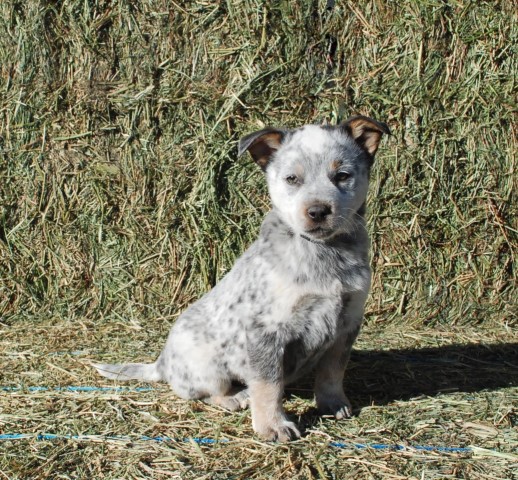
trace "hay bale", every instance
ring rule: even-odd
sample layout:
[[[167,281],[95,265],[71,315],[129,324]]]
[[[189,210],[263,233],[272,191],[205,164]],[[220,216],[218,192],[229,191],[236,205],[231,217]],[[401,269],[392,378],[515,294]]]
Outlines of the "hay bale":
[[[513,358],[503,362],[502,354],[513,351],[513,329],[517,322],[515,264],[517,250],[516,153],[516,52],[518,25],[513,2],[397,1],[237,2],[144,0],[140,2],[9,0],[0,5],[0,383],[40,385],[92,384],[99,379],[85,366],[89,358],[151,360],[178,314],[220,279],[255,236],[269,204],[261,172],[246,158],[236,159],[238,137],[264,124],[293,126],[320,121],[338,122],[354,113],[366,114],[388,122],[394,135],[383,142],[373,170],[369,213],[374,280],[360,347],[374,355],[350,367],[354,403],[363,406],[362,414],[346,423],[323,422],[310,414],[311,393],[293,397],[287,406],[294,415],[306,415],[309,436],[290,446],[274,446],[252,441],[248,414],[226,416],[217,409],[171,398],[164,387],[144,394],[94,395],[19,392],[0,395],[0,431],[30,434],[220,436],[234,440],[218,446],[70,442],[10,443],[0,457],[0,471],[11,478],[344,478],[471,478],[512,478],[510,455],[516,451],[516,387],[509,381]],[[332,451],[326,445],[334,439],[362,443],[413,443],[484,447],[476,452],[503,451],[505,457],[463,458],[419,452]],[[430,356],[450,351],[456,363],[447,368],[399,361],[397,351],[415,357],[422,348],[448,343],[450,350],[429,350]],[[464,368],[481,349],[455,348],[456,344],[476,345],[490,341],[496,355],[469,369]],[[474,374],[481,385],[488,379],[492,392],[470,387]],[[375,360],[380,348],[393,349],[392,356]],[[428,397],[413,398],[416,388],[425,385]],[[78,349],[81,355],[56,355]],[[451,392],[458,383],[465,391]]]

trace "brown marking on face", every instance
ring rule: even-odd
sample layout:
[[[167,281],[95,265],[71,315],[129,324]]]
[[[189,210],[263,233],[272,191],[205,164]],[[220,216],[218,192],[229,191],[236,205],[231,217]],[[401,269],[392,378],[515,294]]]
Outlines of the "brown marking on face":
[[[341,165],[341,162],[337,160],[335,160],[330,163],[330,171],[334,172],[335,170],[336,172]]]
[[[302,165],[298,164],[294,166],[294,171],[293,173],[298,177],[299,181],[303,181],[304,177],[304,169]]]
[[[307,214],[307,209],[309,208],[310,204],[304,204],[306,203],[302,204],[299,211],[300,213],[300,217],[304,219],[304,229],[310,229],[315,226],[313,222]]]

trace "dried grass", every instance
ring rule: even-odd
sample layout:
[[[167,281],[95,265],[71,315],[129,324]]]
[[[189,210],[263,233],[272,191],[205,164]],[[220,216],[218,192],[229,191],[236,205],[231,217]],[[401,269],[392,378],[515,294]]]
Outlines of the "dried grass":
[[[90,358],[149,360],[157,353],[178,313],[220,279],[255,236],[268,204],[262,173],[246,159],[236,160],[236,143],[239,136],[265,124],[295,126],[309,122],[337,122],[353,113],[367,114],[388,122],[394,134],[381,148],[372,177],[369,229],[372,236],[373,287],[364,331],[346,381],[359,415],[342,424],[313,415],[309,383],[292,389],[287,408],[306,425],[307,436],[291,445],[267,445],[253,438],[248,413],[230,415],[205,405],[177,400],[163,386],[147,393],[0,392],[0,432],[128,436],[136,441],[12,441],[0,443],[0,475],[9,478],[467,478],[513,478],[511,455],[516,452],[517,357],[516,262],[517,243],[516,160],[516,91],[518,20],[512,1],[341,1],[328,11],[326,2],[215,1],[7,1],[0,3],[0,378],[0,385],[103,385],[86,364]],[[471,455],[329,448],[330,441],[419,445],[477,446]],[[143,435],[227,438],[229,443],[206,446],[193,443],[161,444],[137,441]]]

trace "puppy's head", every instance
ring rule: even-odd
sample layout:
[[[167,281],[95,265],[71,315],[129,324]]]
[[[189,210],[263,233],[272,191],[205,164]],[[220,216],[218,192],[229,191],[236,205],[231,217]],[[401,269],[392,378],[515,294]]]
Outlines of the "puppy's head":
[[[267,128],[250,134],[242,138],[239,143],[239,156],[247,150],[256,162],[266,173],[271,199],[274,207],[294,232],[318,240],[324,240],[348,231],[353,227],[351,221],[365,202],[367,193],[369,172],[382,135],[390,133],[387,125],[363,116],[355,116],[338,126],[323,126],[309,125],[293,130]]]

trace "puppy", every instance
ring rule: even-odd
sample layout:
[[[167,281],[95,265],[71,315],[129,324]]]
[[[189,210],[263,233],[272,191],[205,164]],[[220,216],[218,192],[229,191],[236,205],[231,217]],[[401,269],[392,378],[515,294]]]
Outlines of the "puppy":
[[[300,436],[297,426],[288,419],[282,405],[284,386],[310,371],[315,370],[315,395],[318,409],[339,419],[351,416],[351,406],[343,390],[344,371],[363,318],[364,306],[370,286],[369,243],[364,216],[370,169],[382,135],[391,133],[386,125],[364,116],[355,116],[338,126],[307,125],[297,129],[266,128],[243,137],[239,143],[239,156],[248,151],[264,172],[267,180],[272,206],[262,225],[259,237],[237,261],[233,268],[215,287],[187,309],[173,325],[164,349],[153,364],[94,364],[101,375],[112,379],[168,382],[176,394],[185,399],[200,399],[233,411],[251,405],[253,429],[265,440],[286,441]]]

